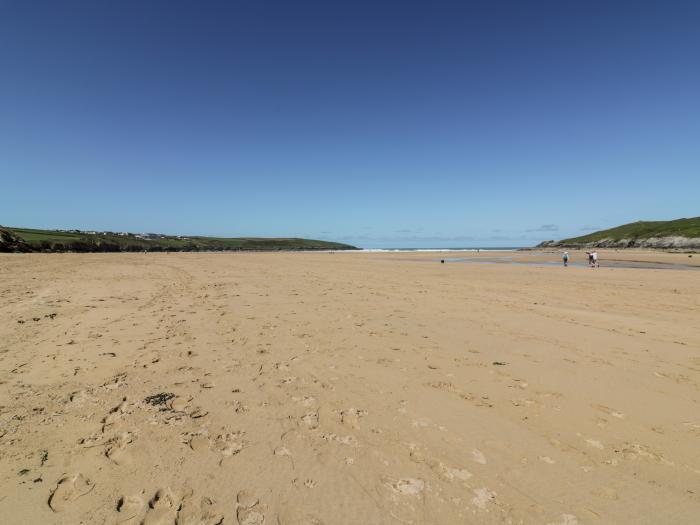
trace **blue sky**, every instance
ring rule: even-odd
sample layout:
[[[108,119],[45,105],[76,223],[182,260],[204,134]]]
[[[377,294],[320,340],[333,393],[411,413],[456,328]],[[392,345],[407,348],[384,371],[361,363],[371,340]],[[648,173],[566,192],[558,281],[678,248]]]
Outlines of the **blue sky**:
[[[120,230],[227,236],[300,236],[345,241],[361,246],[516,246],[569,236],[640,219],[665,219],[700,216],[700,2],[535,2],[328,2],[250,1],[1,2],[0,11],[0,223],[15,226]]]

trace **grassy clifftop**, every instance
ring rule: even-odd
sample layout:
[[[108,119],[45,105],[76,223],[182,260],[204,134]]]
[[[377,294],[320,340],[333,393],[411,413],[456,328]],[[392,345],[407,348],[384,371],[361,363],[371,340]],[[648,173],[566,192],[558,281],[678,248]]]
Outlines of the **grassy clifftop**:
[[[0,238],[0,251],[35,251],[56,252],[71,251],[80,252],[161,251],[284,251],[307,250],[351,250],[357,248],[346,244],[316,240],[296,238],[224,238],[193,236],[171,236],[156,234],[137,234],[129,233],[46,230],[22,228],[4,228],[8,242],[3,242]],[[17,246],[26,247],[21,250],[16,249]]]
[[[667,237],[687,237],[689,238],[700,237],[700,217],[686,218],[668,221],[640,221],[605,230],[599,231],[583,236],[563,240],[562,242],[583,243],[599,241],[605,239],[619,240],[626,239],[632,240]]]
[[[632,247],[665,248],[700,248],[700,217],[664,221],[640,221],[605,230],[598,231],[582,236],[555,241],[547,241],[540,246],[565,247],[614,247],[619,248]]]

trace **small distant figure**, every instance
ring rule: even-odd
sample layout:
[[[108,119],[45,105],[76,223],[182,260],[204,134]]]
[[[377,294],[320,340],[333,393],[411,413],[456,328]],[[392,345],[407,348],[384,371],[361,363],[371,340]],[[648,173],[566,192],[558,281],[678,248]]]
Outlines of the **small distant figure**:
[[[592,252],[586,252],[586,254],[588,257],[588,262],[589,266],[592,266],[593,262]]]
[[[597,268],[598,266],[599,268],[598,256],[597,251],[593,251],[590,255],[591,261],[591,267]]]
[[[562,256],[563,263],[566,268],[568,266],[569,256],[568,251],[565,251]]]
[[[441,264],[444,264],[445,262],[445,260],[443,259],[441,259]]]

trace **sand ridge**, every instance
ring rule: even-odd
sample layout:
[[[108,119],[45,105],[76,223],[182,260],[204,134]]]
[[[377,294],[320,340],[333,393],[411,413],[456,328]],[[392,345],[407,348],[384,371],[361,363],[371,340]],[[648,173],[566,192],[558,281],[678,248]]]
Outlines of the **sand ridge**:
[[[691,261],[684,254],[601,253],[601,268],[444,264],[433,254],[340,254],[35,254],[0,256],[0,514],[7,523],[283,524],[404,523],[532,523],[553,525],[695,523],[700,513],[700,323],[700,275],[692,271],[605,268],[606,257]],[[556,252],[542,257],[557,261]]]

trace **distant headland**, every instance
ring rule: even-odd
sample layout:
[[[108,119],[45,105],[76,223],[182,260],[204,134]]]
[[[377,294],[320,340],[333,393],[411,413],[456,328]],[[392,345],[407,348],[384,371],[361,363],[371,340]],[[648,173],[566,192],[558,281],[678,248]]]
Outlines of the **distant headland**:
[[[700,217],[664,221],[639,221],[577,237],[557,241],[551,240],[540,243],[537,248],[643,248],[689,250],[700,250]]]
[[[0,227],[0,252],[78,252],[82,253],[99,252],[181,252],[204,251],[296,251],[319,250],[356,250],[356,247],[341,243],[299,238],[257,238],[253,237],[225,238],[197,236],[177,236],[149,233],[139,233],[100,231],[62,230],[48,230],[8,227]]]

